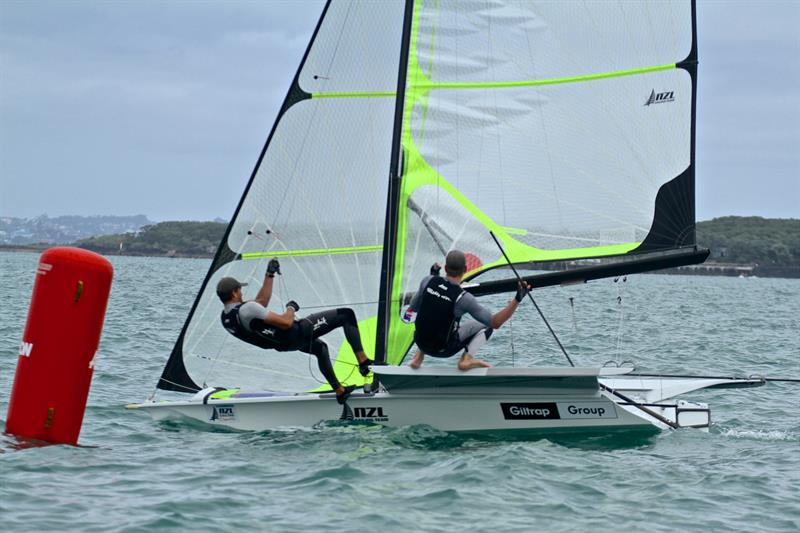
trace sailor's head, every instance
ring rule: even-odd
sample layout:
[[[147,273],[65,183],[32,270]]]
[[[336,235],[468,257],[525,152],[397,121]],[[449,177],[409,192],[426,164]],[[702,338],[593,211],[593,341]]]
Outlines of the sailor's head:
[[[464,275],[466,271],[466,256],[461,250],[452,250],[446,255],[445,270],[448,276],[456,278]]]
[[[233,277],[223,277],[217,284],[216,292],[222,303],[227,303],[233,300],[241,300],[241,287],[246,286],[248,283],[241,283]]]

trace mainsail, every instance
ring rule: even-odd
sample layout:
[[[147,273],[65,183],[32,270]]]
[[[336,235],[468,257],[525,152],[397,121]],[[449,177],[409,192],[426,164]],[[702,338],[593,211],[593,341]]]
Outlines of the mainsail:
[[[495,232],[514,263],[629,256],[694,246],[694,114],[697,59],[693,2],[546,2],[542,1],[415,1],[411,26],[402,125],[403,172],[399,181],[396,248],[390,268],[393,286],[384,311],[391,320],[399,315],[403,296],[413,292],[431,264],[453,248],[464,250],[470,259],[468,279],[506,263],[488,233]],[[396,319],[389,324],[384,352],[388,363],[399,363],[410,345],[412,328]],[[703,252],[688,252],[672,263],[654,262],[637,271],[703,260]],[[495,285],[497,290],[512,290],[516,282]]]
[[[468,253],[471,279],[505,263],[488,232],[497,234],[513,263],[609,257],[621,260],[678,251],[669,265],[700,261],[702,253],[694,251],[694,117],[697,58],[693,2],[532,2],[528,0],[409,0],[405,2],[329,1],[230,225],[159,382],[159,388],[190,392],[206,385],[307,391],[321,384],[294,353],[265,352],[234,339],[219,324],[220,305],[213,291],[219,277],[231,275],[260,285],[268,258],[279,257],[285,266],[270,307],[278,311],[289,297],[298,301],[304,311],[346,306],[356,310],[365,347],[381,362],[399,365],[411,345],[412,328],[399,320],[402,303],[436,260],[455,247]],[[325,337],[336,359],[336,372],[345,383],[361,383],[341,334]],[[607,265],[583,277],[590,280],[624,270]],[[629,272],[662,267],[664,261],[645,259]],[[486,284],[481,294],[512,289],[513,283]]]
[[[280,390],[306,390],[318,387],[325,379],[297,353],[268,352],[237,340],[220,327],[221,304],[215,294],[216,281],[227,275],[250,283],[244,298],[254,298],[270,257],[280,258],[284,275],[278,278],[269,308],[280,313],[286,301],[294,298],[302,307],[300,315],[332,307],[352,307],[360,319],[374,318],[378,291],[399,54],[404,5],[398,3],[344,1],[330,3],[325,8],[258,162],[159,382],[159,388],[181,391],[197,390],[205,385]],[[325,336],[334,357],[344,338],[339,331]],[[343,378],[351,374],[348,384],[362,378],[350,365],[340,365]],[[368,325],[361,328],[365,347],[373,344]]]

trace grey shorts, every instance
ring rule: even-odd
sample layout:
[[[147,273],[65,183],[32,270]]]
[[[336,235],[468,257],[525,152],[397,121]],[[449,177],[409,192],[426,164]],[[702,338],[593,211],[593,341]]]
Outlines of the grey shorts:
[[[444,358],[453,356],[463,350],[467,350],[473,356],[479,349],[490,337],[494,330],[477,321],[471,320],[460,324],[456,335],[452,336],[451,341],[445,349],[437,353],[429,353],[424,350],[421,350],[427,355]]]

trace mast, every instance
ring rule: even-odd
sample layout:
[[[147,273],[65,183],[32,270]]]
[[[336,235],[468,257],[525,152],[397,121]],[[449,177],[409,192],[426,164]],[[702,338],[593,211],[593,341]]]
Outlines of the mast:
[[[393,279],[395,270],[399,203],[402,180],[401,150],[406,82],[414,4],[414,0],[406,0],[404,14],[396,98],[387,200],[386,219],[384,227],[384,237],[376,331],[375,364],[385,364],[387,354],[393,287]]]

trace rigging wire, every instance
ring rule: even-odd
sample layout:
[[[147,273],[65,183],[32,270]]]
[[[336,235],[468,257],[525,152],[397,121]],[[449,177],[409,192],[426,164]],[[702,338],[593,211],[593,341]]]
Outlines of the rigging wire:
[[[800,378],[769,377],[765,377],[756,375],[746,376],[720,376],[698,375],[666,374],[633,373],[628,374],[630,376],[664,378],[685,378],[708,379],[757,379],[766,382],[787,382],[800,383]]]
[[[512,367],[515,367],[515,349],[514,340],[513,319],[513,314],[509,321],[509,325],[511,338],[511,347],[512,363]]]
[[[529,291],[527,294],[533,304],[547,327],[564,355],[571,366],[575,366],[557,335],[549,323],[541,310]],[[499,241],[493,232],[489,232],[492,237],[517,278],[522,283],[522,279],[513,264],[508,257]]]
[[[673,429],[677,429],[679,425],[660,414],[650,409],[645,405],[633,399],[598,381],[598,384],[601,389],[623,400]],[[527,294],[534,305],[556,341],[565,356],[572,367],[575,366],[559,339],[539,307],[529,292]],[[506,254],[501,244],[492,231],[489,232],[520,283],[522,280],[513,264]]]
[[[627,276],[622,277],[622,284],[619,284],[619,278],[614,278],[614,283],[617,284],[618,293],[617,298],[617,306],[619,317],[616,345],[616,350],[617,358],[619,359],[621,355],[621,342],[624,317],[623,300],[623,285],[627,280]]]

